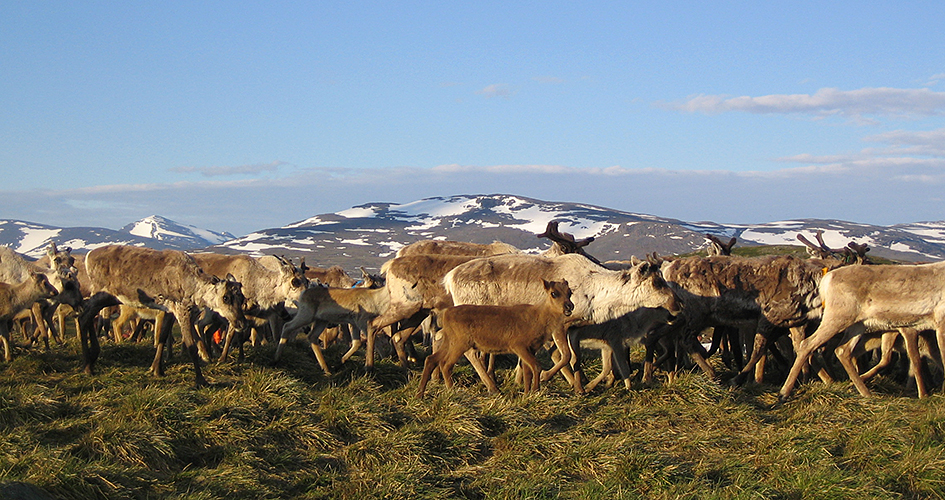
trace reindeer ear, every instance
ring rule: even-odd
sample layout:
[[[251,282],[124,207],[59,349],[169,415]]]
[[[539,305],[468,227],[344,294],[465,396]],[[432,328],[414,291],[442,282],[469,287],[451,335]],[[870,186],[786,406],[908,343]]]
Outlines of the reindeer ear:
[[[235,276],[230,273],[228,273],[226,277],[226,280],[230,282],[238,282],[238,281],[235,277]]]
[[[553,286],[552,283],[542,278],[541,281],[542,279],[544,289],[549,289]]]

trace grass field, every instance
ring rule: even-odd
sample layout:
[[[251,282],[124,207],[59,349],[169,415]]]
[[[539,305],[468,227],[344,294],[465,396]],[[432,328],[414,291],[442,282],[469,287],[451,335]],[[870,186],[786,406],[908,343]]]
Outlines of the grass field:
[[[76,341],[48,352],[20,350],[13,363],[0,365],[0,483],[30,483],[58,498],[185,498],[189,499],[282,498],[658,498],[945,498],[945,398],[938,393],[921,402],[887,378],[870,383],[879,396],[860,398],[848,382],[804,384],[790,402],[778,407],[775,385],[734,389],[706,379],[701,373],[687,374],[671,384],[600,390],[578,398],[558,379],[526,398],[512,381],[505,380],[500,396],[487,395],[468,366],[457,366],[458,389],[450,391],[434,381],[425,400],[416,399],[418,370],[406,376],[391,361],[381,361],[373,377],[362,376],[357,357],[327,379],[298,343],[279,367],[271,367],[273,347],[250,350],[245,363],[212,364],[205,370],[212,387],[194,390],[192,372],[178,349],[167,376],[159,380],[146,375],[153,350],[145,345],[104,343],[97,376],[82,376]],[[327,351],[338,367],[341,347]]]

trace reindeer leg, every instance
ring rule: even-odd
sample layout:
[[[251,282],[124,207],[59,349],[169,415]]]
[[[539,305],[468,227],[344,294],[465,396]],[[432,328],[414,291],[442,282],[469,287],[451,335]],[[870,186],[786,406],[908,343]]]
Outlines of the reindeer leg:
[[[198,342],[194,325],[191,307],[183,306],[178,306],[179,314],[175,314],[181,327],[182,338],[185,348],[190,356],[194,367],[196,387],[205,387],[209,385],[202,373],[201,366],[201,357],[198,347]]]
[[[347,362],[360,348],[362,344],[361,336],[362,332],[360,328],[353,324],[340,325],[343,334],[347,332],[350,342],[350,346],[347,352],[341,358],[342,363]]]
[[[860,376],[853,358],[852,354],[857,342],[861,340],[858,334],[848,333],[847,337],[843,343],[834,349],[836,356],[843,366],[852,382],[862,396],[867,397],[871,396],[871,393]]]
[[[10,332],[10,321],[0,321],[0,342],[2,342],[4,351],[4,359],[7,363],[12,361],[11,339]]]
[[[319,344],[319,337],[322,332],[329,325],[325,321],[316,320],[311,331],[308,335],[310,346],[317,361],[323,370],[326,376],[331,376],[332,374]]]
[[[281,358],[282,352],[287,344],[294,339],[297,333],[298,329],[313,322],[315,317],[313,308],[305,301],[301,301],[297,313],[293,319],[283,325],[280,335],[273,362],[278,363]]]
[[[479,376],[481,380],[486,386],[489,392],[493,394],[498,393],[499,390],[495,381],[488,371],[482,360],[475,349],[470,349],[465,352],[464,355],[473,367]]]
[[[572,355],[572,352],[568,341],[566,329],[562,329],[553,333],[552,336],[556,347],[561,354],[561,359],[549,370],[545,372],[538,371],[541,381],[547,381],[564,366],[570,363]]]
[[[914,328],[901,328],[899,331],[905,341],[907,353],[910,363],[910,369],[916,382],[918,395],[919,398],[924,398],[928,396],[924,379],[922,361],[918,346],[918,338],[919,332]]]
[[[150,369],[151,374],[155,376],[164,376],[163,360],[165,347],[170,337],[175,317],[172,313],[164,314],[163,322],[162,320],[160,330],[156,331],[157,342],[155,356]]]

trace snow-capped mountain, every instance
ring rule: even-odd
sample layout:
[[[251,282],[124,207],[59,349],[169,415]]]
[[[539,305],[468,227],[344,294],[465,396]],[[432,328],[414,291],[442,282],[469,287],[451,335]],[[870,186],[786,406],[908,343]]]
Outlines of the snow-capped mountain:
[[[263,229],[239,238],[180,224],[158,216],[148,217],[116,231],[102,228],[62,228],[20,221],[0,220],[0,244],[33,257],[41,257],[50,240],[79,252],[112,243],[189,250],[205,249],[225,253],[274,254],[295,257],[304,256],[308,265],[339,265],[353,272],[359,265],[376,270],[400,248],[420,239],[446,239],[487,243],[499,240],[535,254],[551,246],[549,241],[535,237],[552,221],[558,221],[560,230],[573,234],[577,238],[595,237],[587,251],[601,260],[623,260],[656,252],[662,255],[688,253],[706,247],[705,234],[738,238],[737,247],[760,245],[800,245],[796,238],[800,232],[813,239],[814,232],[821,229],[826,245],[838,249],[853,241],[870,245],[869,255],[905,261],[932,261],[945,259],[945,221],[878,226],[833,220],[792,220],[749,225],[691,222],[582,204],[544,201],[511,195],[462,195],[422,199],[407,204],[369,203],[334,213],[317,215],[279,228]]]
[[[185,250],[199,249],[224,242],[235,237],[228,233],[220,233],[183,225],[159,216],[151,216],[128,225],[118,231],[104,228],[86,227],[64,228],[29,222],[10,220],[0,220],[0,245],[7,246],[20,253],[35,258],[42,257],[49,242],[54,241],[61,247],[71,247],[75,252],[80,253],[99,247],[111,244],[122,244],[162,249],[167,248]]]
[[[125,232],[137,236],[168,242],[175,242],[184,247],[193,248],[199,248],[222,243],[235,238],[235,236],[227,232],[220,233],[187,225],[183,225],[158,215],[153,215],[124,226],[119,232]]]
[[[831,220],[795,220],[753,225],[727,225],[710,222],[691,222],[620,211],[583,204],[550,202],[509,195],[461,196],[426,198],[406,204],[372,203],[329,214],[318,215],[283,227],[261,230],[212,248],[216,251],[295,256],[307,256],[309,265],[340,265],[348,269],[364,266],[376,269],[405,245],[421,239],[448,239],[487,243],[497,240],[511,244],[528,252],[537,253],[549,247],[550,241],[536,238],[553,219],[560,222],[559,230],[571,233],[577,238],[596,237],[587,250],[600,260],[622,260],[656,251],[661,255],[693,252],[705,246],[705,234],[738,238],[738,246],[767,245],[799,245],[796,235],[802,232],[812,239],[815,231],[823,230],[825,243],[832,248],[841,248],[851,241],[871,245],[870,255],[901,260],[939,260],[945,258],[945,222],[927,222],[886,227]]]

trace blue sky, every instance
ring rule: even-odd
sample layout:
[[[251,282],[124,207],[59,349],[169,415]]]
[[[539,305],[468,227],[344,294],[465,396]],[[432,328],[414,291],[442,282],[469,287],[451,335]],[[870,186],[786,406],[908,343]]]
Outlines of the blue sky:
[[[692,221],[751,223],[796,218],[829,218],[884,225],[944,219],[945,135],[945,2],[508,2],[61,2],[0,2],[0,170],[0,217],[57,225],[117,227],[152,214],[211,229],[242,234],[373,201],[406,202],[430,196],[502,193],[589,204]]]

